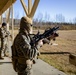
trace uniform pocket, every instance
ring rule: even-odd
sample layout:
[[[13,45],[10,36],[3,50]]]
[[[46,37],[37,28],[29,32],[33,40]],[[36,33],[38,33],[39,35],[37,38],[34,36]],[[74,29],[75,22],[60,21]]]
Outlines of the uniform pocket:
[[[27,66],[27,65],[19,63],[18,63],[16,67],[17,72],[21,73],[24,72]]]

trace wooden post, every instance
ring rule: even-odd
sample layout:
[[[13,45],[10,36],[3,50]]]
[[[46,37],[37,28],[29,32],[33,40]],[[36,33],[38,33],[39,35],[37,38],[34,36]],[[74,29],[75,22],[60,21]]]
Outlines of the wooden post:
[[[14,15],[13,4],[11,7],[11,12],[12,24],[12,42],[14,39],[14,22],[13,17],[14,19]]]
[[[76,66],[76,54],[70,54],[69,57],[69,62],[74,65]]]
[[[27,7],[24,2],[24,0],[20,0],[25,12],[26,12],[26,15],[28,15],[28,11]]]
[[[32,13],[31,12],[32,2],[32,0],[28,0],[28,14]]]
[[[27,17],[31,12],[32,4],[32,0],[28,0],[28,14]],[[34,33],[33,32],[33,27],[30,27],[30,34]],[[31,20],[32,20],[32,19],[31,18]]]
[[[0,15],[0,28],[2,24],[2,19],[3,21],[2,16],[2,15]]]
[[[34,15],[37,8],[38,4],[40,0],[35,0],[31,10],[31,12],[28,16],[32,18],[33,18]]]
[[[6,10],[6,21],[7,27],[7,31],[9,31],[9,27],[10,17],[10,8]],[[9,45],[10,47],[9,43],[10,45],[9,41],[9,37],[7,37],[7,43],[8,49],[7,50],[9,54]]]
[[[7,29],[9,32],[9,27],[10,15],[10,7],[6,12],[6,17]]]

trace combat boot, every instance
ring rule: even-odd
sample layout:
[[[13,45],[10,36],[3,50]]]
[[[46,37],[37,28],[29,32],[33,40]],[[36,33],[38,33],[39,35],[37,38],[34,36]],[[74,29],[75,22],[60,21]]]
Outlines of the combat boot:
[[[1,57],[0,57],[1,60],[5,59]]]
[[[0,53],[0,59],[3,59],[1,60],[5,59],[1,57],[1,50]]]

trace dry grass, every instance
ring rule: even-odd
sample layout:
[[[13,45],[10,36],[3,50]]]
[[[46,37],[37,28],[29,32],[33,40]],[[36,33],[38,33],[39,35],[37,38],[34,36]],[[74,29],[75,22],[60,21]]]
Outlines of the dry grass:
[[[56,39],[55,43],[59,44],[56,46],[51,45],[47,45],[47,44],[43,46],[40,50],[42,52],[68,52],[75,53],[76,55],[76,30],[70,30],[72,31],[68,30],[70,31],[58,31],[59,35],[60,36]],[[73,65],[69,63],[69,55],[68,54],[60,55],[56,54],[52,55],[51,54],[49,55],[40,55],[40,58],[48,63],[53,66],[64,72],[68,75],[76,75],[76,66]],[[15,31],[15,35],[16,35],[18,31]],[[35,34],[37,31],[34,31]],[[41,32],[43,32],[42,30]]]
[[[76,55],[76,30],[72,30],[70,31],[59,31],[59,35],[60,35],[55,42],[56,43],[59,45],[55,46],[51,45],[53,46],[50,45],[46,45],[41,48],[41,51],[45,52],[43,51],[48,52],[46,51],[51,52],[66,52],[75,53]],[[68,54],[60,55],[56,55],[58,54],[54,55],[41,55],[40,58],[48,63],[53,66],[64,72],[68,75],[76,75],[76,66],[73,65],[69,63],[69,55]]]

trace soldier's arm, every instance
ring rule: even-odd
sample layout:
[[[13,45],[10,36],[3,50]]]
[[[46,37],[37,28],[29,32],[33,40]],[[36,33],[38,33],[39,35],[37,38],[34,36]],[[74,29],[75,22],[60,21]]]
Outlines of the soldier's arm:
[[[22,36],[22,43],[21,41],[19,45],[21,46],[19,46],[21,50],[24,55],[25,58],[26,56],[30,59],[34,58],[36,55],[37,49],[35,47],[31,47],[30,43],[25,36]]]
[[[3,29],[0,28],[0,36],[1,38],[5,38],[5,34],[3,30]]]
[[[6,31],[6,36],[10,36],[12,39],[12,36],[9,31]]]

